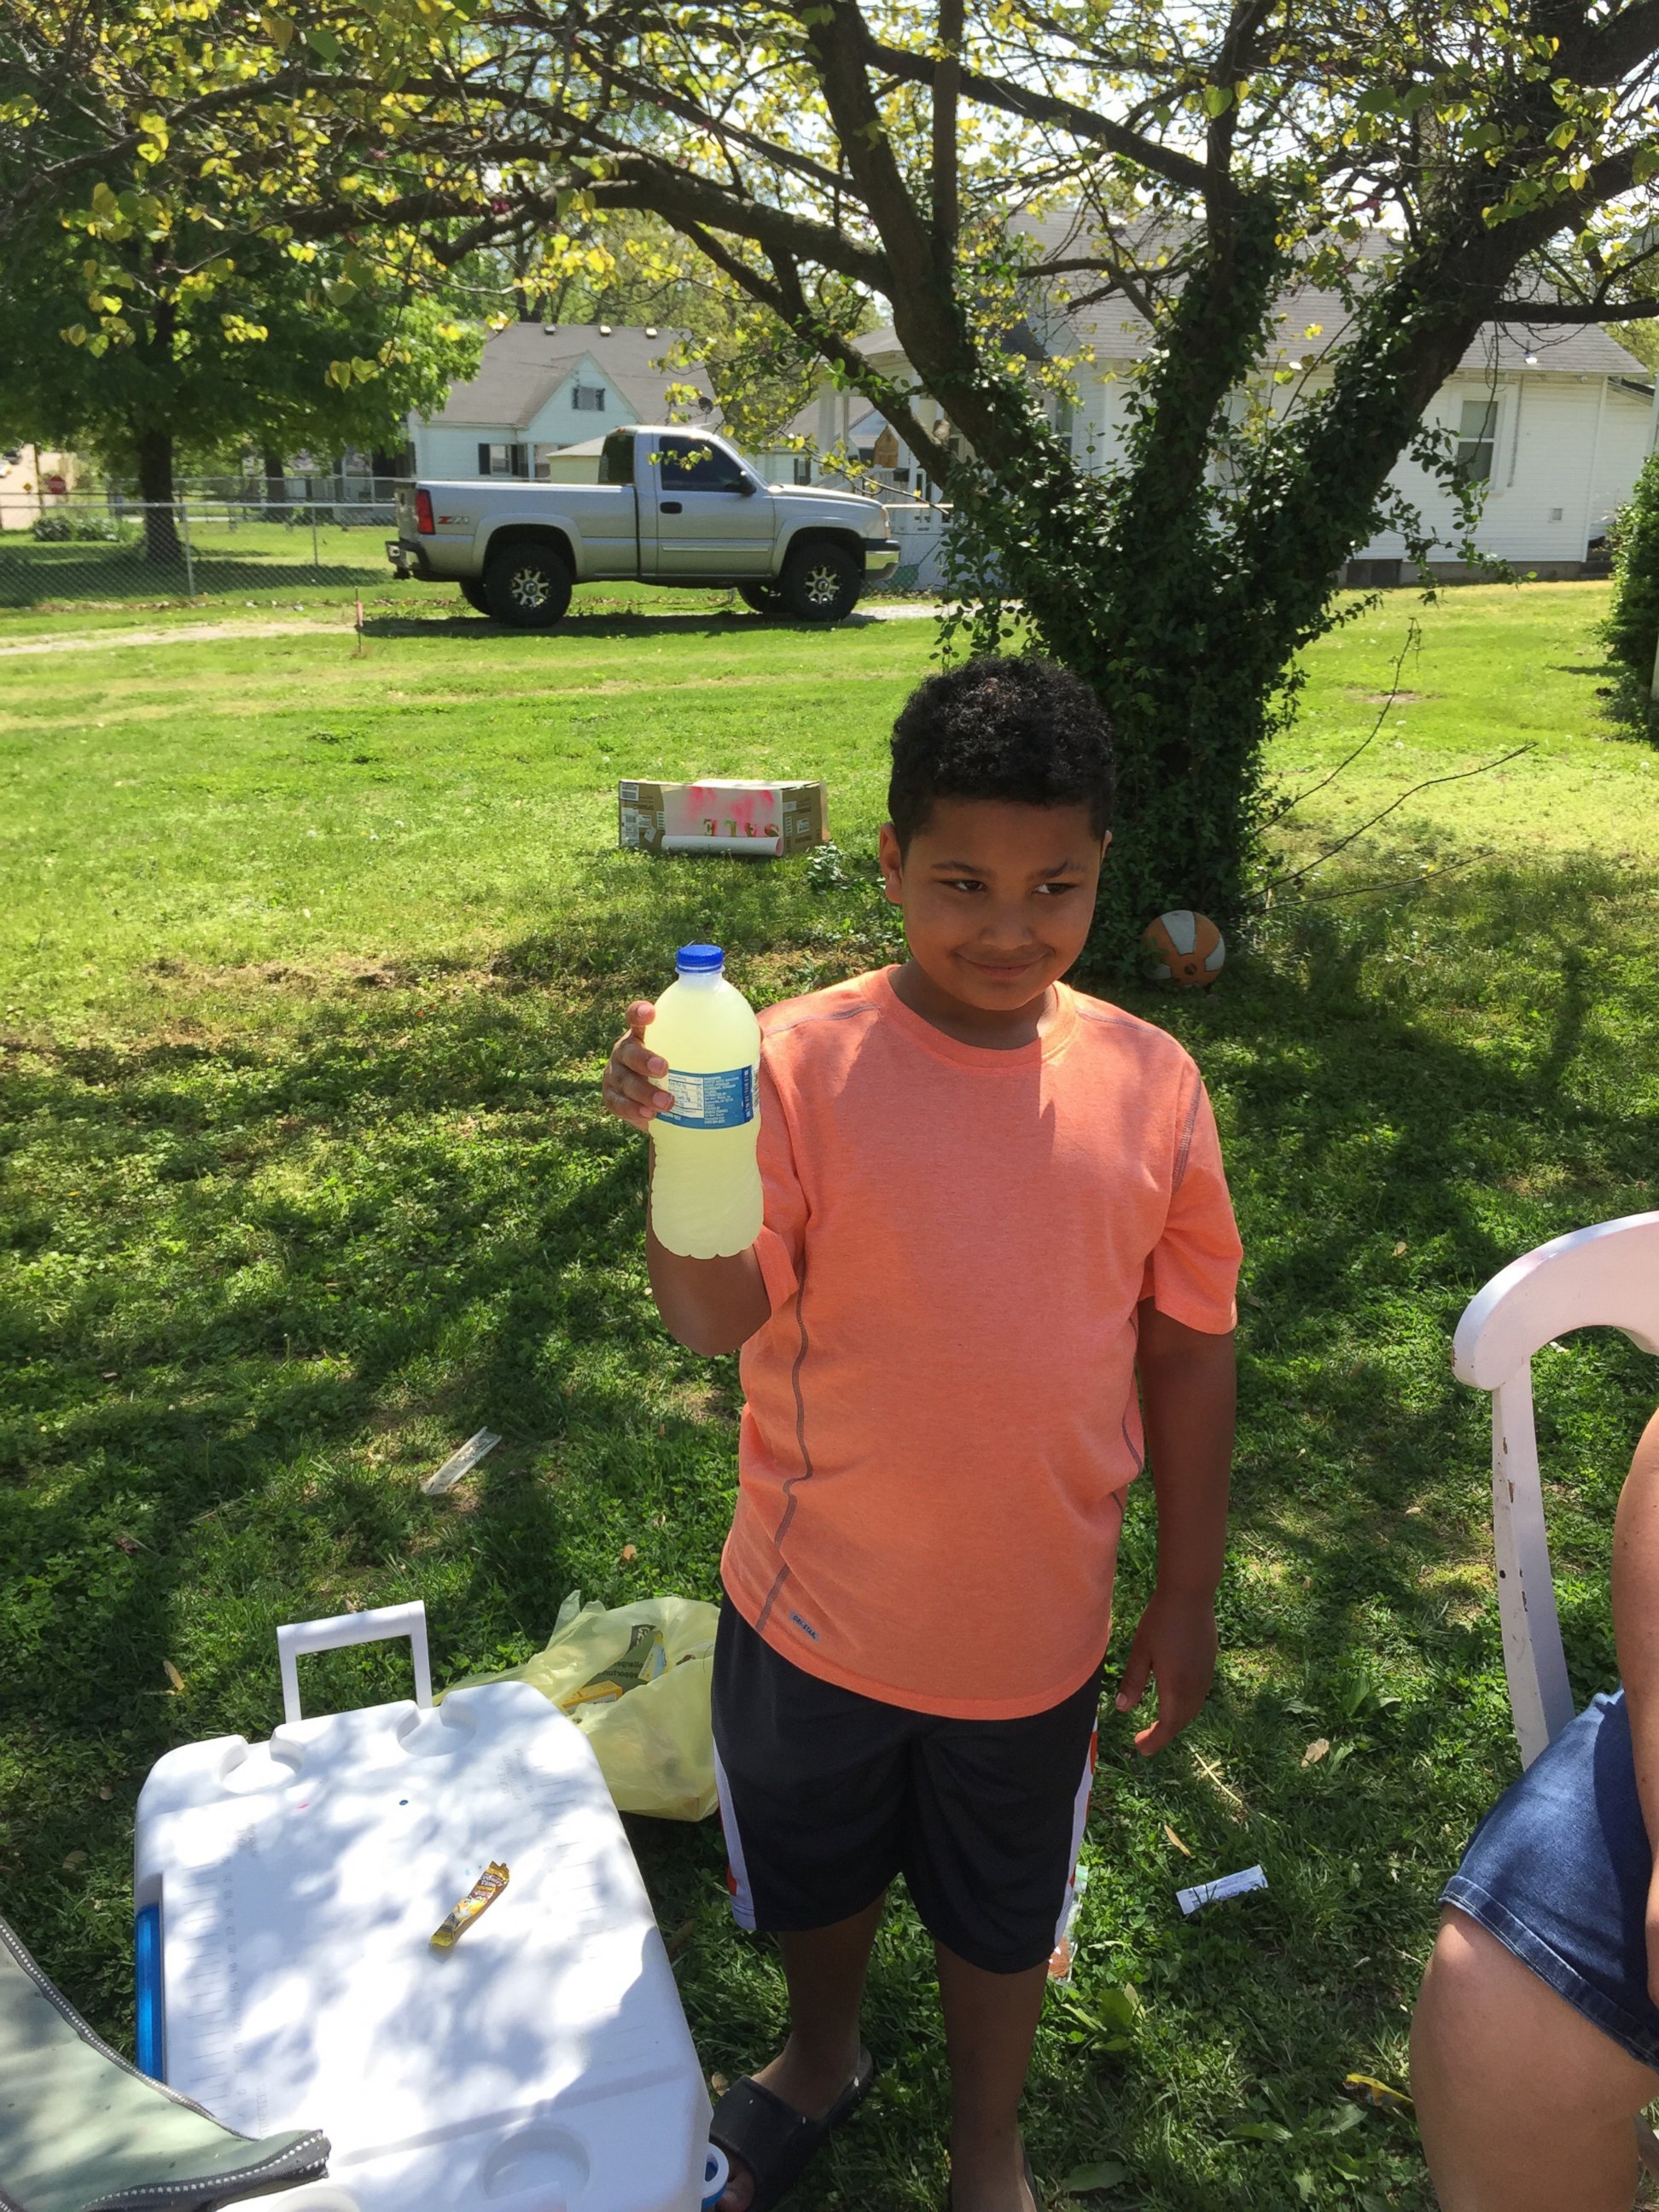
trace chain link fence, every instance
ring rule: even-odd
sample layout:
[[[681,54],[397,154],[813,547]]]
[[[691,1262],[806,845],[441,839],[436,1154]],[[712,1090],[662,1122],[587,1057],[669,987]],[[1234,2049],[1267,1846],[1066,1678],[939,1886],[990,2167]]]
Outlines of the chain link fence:
[[[219,498],[194,495],[161,504],[111,497],[55,501],[24,527],[0,530],[0,607],[40,610],[246,600],[266,604],[302,590],[350,592],[392,581],[385,545],[398,532],[390,484],[382,496],[337,499]]]

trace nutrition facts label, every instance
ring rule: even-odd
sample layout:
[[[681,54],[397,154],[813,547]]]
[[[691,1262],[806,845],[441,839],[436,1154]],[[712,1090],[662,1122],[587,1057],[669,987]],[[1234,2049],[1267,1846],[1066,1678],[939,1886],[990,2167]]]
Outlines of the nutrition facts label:
[[[676,1126],[709,1129],[738,1126],[754,1118],[754,1070],[747,1066],[732,1070],[696,1073],[672,1070],[663,1081],[676,1099],[674,1111],[659,1114],[658,1120]]]

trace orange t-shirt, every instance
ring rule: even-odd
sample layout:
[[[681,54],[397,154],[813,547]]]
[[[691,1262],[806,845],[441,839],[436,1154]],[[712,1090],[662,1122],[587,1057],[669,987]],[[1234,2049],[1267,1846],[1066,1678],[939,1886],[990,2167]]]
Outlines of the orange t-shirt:
[[[766,1219],[758,1249],[772,1314],[743,1350],[738,1504],[721,1565],[731,1601],[769,1644],[807,1673],[887,1703],[944,1716],[1000,1719],[1044,1711],[1079,1688],[1104,1651],[1123,1493],[1144,1462],[1134,1368],[1139,1301],[1206,1333],[1231,1329],[1240,1250],[1209,1103],[1194,1063],[1174,1037],[1125,1012],[1063,988],[1048,1033],[1013,1051],[969,1046],[944,1036],[901,1002],[886,969],[763,1012],[760,1149]]]

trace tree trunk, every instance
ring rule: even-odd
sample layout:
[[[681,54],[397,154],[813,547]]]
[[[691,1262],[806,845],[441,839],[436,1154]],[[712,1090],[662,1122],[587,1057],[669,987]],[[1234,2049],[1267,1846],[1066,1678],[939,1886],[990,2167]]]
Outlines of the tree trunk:
[[[1228,927],[1245,910],[1262,810],[1264,744],[1285,714],[1286,648],[1279,626],[1259,621],[1255,589],[1238,580],[1233,548],[1216,512],[1207,479],[1218,415],[1230,391],[1246,380],[1285,270],[1270,204],[1247,208],[1224,249],[1193,271],[1176,307],[1160,362],[1142,390],[1122,472],[1097,477],[1080,466],[1026,396],[983,371],[972,394],[959,371],[960,405],[1000,447],[994,483],[981,484],[972,467],[953,470],[953,500],[966,554],[952,592],[972,601],[982,593],[975,559],[994,597],[1021,603],[1041,649],[1089,681],[1113,717],[1119,794],[1114,842],[1103,884],[1101,941],[1127,949],[1159,911],[1194,907]]]
[[[140,432],[135,441],[140,496],[144,502],[145,557],[152,565],[178,568],[183,564],[183,550],[174,508],[173,439],[170,429],[149,428]]]
[[[262,463],[266,489],[265,511],[268,519],[274,520],[287,520],[289,512],[287,499],[285,462],[281,453],[268,446],[262,453]]]
[[[1521,247],[1475,227],[1442,249],[1442,267],[1409,266],[1361,307],[1328,390],[1287,419],[1251,458],[1231,492],[1211,474],[1229,393],[1249,386],[1273,302],[1291,277],[1266,202],[1245,206],[1222,252],[1211,252],[1188,280],[1164,335],[1158,362],[1139,390],[1121,474],[1090,478],[1029,411],[1024,422],[992,374],[970,393],[956,362],[962,410],[998,449],[994,469],[956,471],[950,491],[970,548],[952,586],[969,599],[987,573],[1002,598],[1021,602],[1041,648],[1090,681],[1113,715],[1118,745],[1118,822],[1103,891],[1102,941],[1127,951],[1147,920],[1168,908],[1197,907],[1226,927],[1249,912],[1268,809],[1267,747],[1291,718],[1302,681],[1297,656],[1328,624],[1333,577],[1379,526],[1392,467],[1482,324],[1497,313]]]

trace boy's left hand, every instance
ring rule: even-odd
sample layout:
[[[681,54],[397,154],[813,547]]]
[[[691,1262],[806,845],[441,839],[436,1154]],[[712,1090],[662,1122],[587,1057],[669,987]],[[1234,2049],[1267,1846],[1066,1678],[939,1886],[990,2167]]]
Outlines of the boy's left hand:
[[[1157,1686],[1158,1716],[1154,1724],[1136,1733],[1135,1747],[1142,1756],[1152,1756],[1172,1741],[1200,1711],[1212,1681],[1218,1649],[1218,1634],[1212,1596],[1206,1594],[1158,1591],[1155,1591],[1136,1629],[1115,1701],[1117,1711],[1127,1714],[1141,1703],[1152,1679]]]

